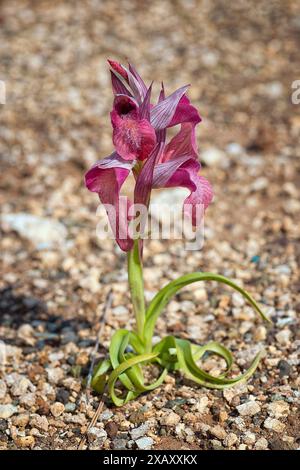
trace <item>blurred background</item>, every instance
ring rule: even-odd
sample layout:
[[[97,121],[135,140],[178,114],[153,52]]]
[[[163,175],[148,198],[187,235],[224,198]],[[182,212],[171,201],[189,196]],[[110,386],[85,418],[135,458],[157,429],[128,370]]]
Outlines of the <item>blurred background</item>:
[[[293,82],[300,79],[300,4],[296,0],[206,1],[197,0],[45,1],[2,0],[0,4],[0,80],[6,84],[6,102],[0,105],[0,190],[1,218],[0,339],[21,350],[20,363],[25,371],[32,361],[40,362],[40,354],[73,344],[75,356],[94,344],[97,322],[111,282],[114,290],[113,306],[105,330],[104,347],[115,327],[132,325],[128,302],[124,254],[120,254],[113,241],[98,241],[95,233],[97,197],[86,190],[83,183],[83,174],[93,162],[112,152],[109,112],[113,101],[106,58],[112,58],[125,63],[128,58],[136,66],[146,82],[155,81],[154,93],[158,93],[160,81],[164,81],[168,93],[185,84],[192,83],[188,94],[203,118],[197,133],[203,175],[212,182],[216,198],[206,213],[206,241],[202,252],[185,252],[180,241],[150,241],[145,248],[146,289],[149,298],[166,281],[191,270],[211,270],[237,278],[260,300],[277,323],[268,341],[275,341],[274,357],[283,360],[296,354],[296,313],[300,306],[299,262],[300,104],[292,104]],[[188,316],[178,308],[169,311],[168,324],[162,320],[158,327],[162,331],[185,331],[187,336],[196,340],[230,338],[228,320],[223,310],[230,306],[230,300],[222,304],[220,290],[197,288],[196,297],[208,312],[216,307],[220,322],[212,328],[211,322],[198,316]],[[245,339],[236,339],[236,349],[255,338],[256,321],[241,311],[228,318],[244,322]],[[198,314],[200,309],[185,292],[186,310]],[[33,347],[38,357],[32,359]]]

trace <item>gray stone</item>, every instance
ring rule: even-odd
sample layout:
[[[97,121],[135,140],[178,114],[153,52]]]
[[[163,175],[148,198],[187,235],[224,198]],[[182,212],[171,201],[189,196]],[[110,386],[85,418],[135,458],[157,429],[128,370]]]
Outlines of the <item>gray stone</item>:
[[[253,416],[261,411],[261,407],[260,406],[257,402],[253,401],[249,401],[245,403],[238,406],[237,405],[237,409],[240,415],[243,416]]]
[[[148,430],[149,429],[149,425],[146,423],[143,424],[137,428],[135,428],[129,432],[133,440],[137,440],[139,438],[144,436]]]
[[[142,450],[147,450],[151,449],[152,446],[154,442],[152,438],[148,437],[142,437],[136,441],[137,447]]]
[[[17,407],[10,404],[5,404],[7,405],[0,405],[0,418],[5,419],[6,419],[10,418],[13,414],[17,413]]]
[[[96,450],[102,448],[103,444],[107,438],[107,434],[105,430],[101,428],[93,427],[91,427],[87,432],[87,437],[90,445],[90,449]]]
[[[56,220],[49,218],[45,218],[26,213],[16,213],[14,214],[3,214],[1,218],[3,229],[7,231],[12,230],[17,232],[20,236],[29,240],[38,248],[49,248],[55,246],[65,246],[65,242],[67,235],[67,229],[63,224]]]
[[[127,448],[127,443],[129,442],[125,439],[114,439],[113,444],[113,448],[116,450],[123,450]]]

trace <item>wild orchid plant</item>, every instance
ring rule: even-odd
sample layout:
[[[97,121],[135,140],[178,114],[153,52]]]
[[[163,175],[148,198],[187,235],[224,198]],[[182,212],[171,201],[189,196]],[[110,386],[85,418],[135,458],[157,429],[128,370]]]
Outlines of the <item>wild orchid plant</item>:
[[[200,206],[203,212],[211,202],[213,193],[210,184],[204,177],[199,175],[200,165],[198,158],[195,128],[201,120],[199,113],[189,100],[186,94],[188,86],[181,87],[166,98],[163,85],[157,103],[151,104],[152,83],[148,88],[135,68],[129,64],[128,68],[114,61],[109,61],[114,99],[111,121],[113,129],[113,143],[116,150],[109,156],[96,162],[85,176],[86,185],[89,190],[98,194],[102,203],[113,207],[115,211],[107,211],[110,223],[119,247],[128,254],[128,276],[133,308],[136,320],[136,332],[122,329],[115,332],[111,340],[109,351],[109,358],[97,365],[93,373],[92,388],[101,393],[107,383],[110,395],[115,405],[120,406],[137,397],[142,393],[154,389],[162,384],[168,372],[179,370],[188,378],[205,387],[223,389],[245,381],[255,372],[262,354],[257,354],[248,370],[241,375],[233,378],[227,377],[233,365],[233,357],[229,350],[214,340],[203,346],[192,344],[187,340],[168,336],[153,346],[152,339],[157,319],[169,300],[183,287],[199,281],[216,281],[230,286],[242,295],[263,319],[268,320],[254,299],[246,291],[226,277],[208,272],[198,272],[182,276],[163,287],[146,307],[144,295],[142,262],[143,246],[142,238],[132,236],[129,229],[130,221],[130,209],[132,205],[141,204],[149,208],[151,190],[157,188],[184,187],[191,192],[185,200],[183,210],[189,211],[194,225],[198,224],[200,219],[196,217],[196,209]],[[197,363],[207,353],[215,354],[226,360],[226,371],[217,377],[210,374],[198,367]],[[125,209],[120,203],[120,189],[132,170],[135,179],[134,202],[127,201]],[[142,365],[155,364],[161,369],[160,376],[151,384],[145,384]],[[167,129],[180,124],[179,132],[167,143],[166,139]],[[117,395],[115,387],[117,381],[121,382],[127,391],[124,396]]]

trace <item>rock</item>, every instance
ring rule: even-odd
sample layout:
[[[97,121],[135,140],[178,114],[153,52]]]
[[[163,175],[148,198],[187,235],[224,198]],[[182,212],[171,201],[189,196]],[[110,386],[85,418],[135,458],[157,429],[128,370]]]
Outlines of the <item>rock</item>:
[[[18,374],[14,374],[14,381],[11,387],[11,394],[14,396],[21,396],[25,394],[27,391],[30,387],[32,392],[35,388],[28,378],[24,376]]]
[[[51,248],[56,246],[59,247],[65,246],[65,243],[67,235],[67,229],[63,224],[53,219],[40,217],[27,213],[16,213],[14,214],[3,214],[1,218],[4,231],[16,231],[20,236],[29,240],[39,249]]]
[[[278,419],[269,417],[264,421],[264,427],[267,429],[277,432],[282,432],[285,428],[285,424],[279,421]]]
[[[224,450],[224,448],[222,444],[219,440],[215,439],[214,438],[211,442],[213,449],[214,450]]]
[[[273,81],[275,82],[272,82],[265,84],[265,91],[267,95],[271,98],[277,99],[282,95],[284,91],[284,87],[282,83],[278,81]]]
[[[282,400],[278,400],[268,404],[267,410],[269,415],[276,418],[284,417],[288,416],[289,412],[289,404]]]
[[[257,402],[253,401],[249,401],[245,403],[238,406],[237,405],[237,409],[240,415],[243,416],[253,416],[261,411],[261,407],[260,406]]]
[[[103,411],[99,417],[99,420],[102,421],[106,421],[113,417],[113,412],[109,410],[105,410],[104,413]]]
[[[73,413],[71,412],[75,411],[76,407],[76,404],[72,402],[69,402],[65,404],[65,411],[68,413]]]
[[[64,388],[58,388],[56,394],[56,401],[59,402],[64,403],[62,404],[67,404],[69,400],[70,394],[70,392]]]
[[[0,435],[5,432],[8,426],[8,424],[6,420],[4,419],[0,419]]]
[[[263,438],[258,439],[256,443],[255,444],[255,449],[258,450],[266,450],[268,447],[268,441],[266,439],[262,437]]]
[[[7,388],[6,384],[4,380],[0,379],[0,400],[4,398],[6,396]]]
[[[249,431],[247,431],[243,434],[242,438],[244,443],[248,445],[253,445],[255,443],[256,439],[256,438],[255,434]]]
[[[286,376],[288,377],[291,375],[292,371],[292,366],[290,365],[288,361],[284,360],[280,360],[278,364],[279,374],[280,378],[282,378]]]
[[[151,449],[152,446],[154,442],[152,438],[148,437],[143,437],[139,439],[136,442],[138,449],[143,450],[147,450]]]
[[[251,184],[250,189],[255,192],[260,191],[261,191],[267,188],[269,184],[269,180],[267,178],[263,177],[259,177]]]
[[[212,147],[202,151],[201,156],[201,161],[203,162],[208,166],[226,166],[228,162],[228,159],[225,153],[219,149],[214,147]]]
[[[55,402],[54,404],[50,406],[50,410],[53,416],[56,417],[60,416],[63,412],[64,412],[65,408],[64,404],[63,404],[59,402]]]
[[[49,354],[49,357],[48,355],[50,361],[53,362],[58,362],[64,358],[64,354],[63,351],[58,351],[60,352],[56,352]]]
[[[105,430],[101,428],[93,427],[91,427],[87,432],[87,437],[90,445],[90,449],[92,450],[96,450],[101,449],[104,443],[107,438],[107,434]]]
[[[22,340],[25,344],[32,346],[36,343],[36,339],[34,337],[34,330],[30,324],[24,324],[20,326],[17,331],[17,337]]]
[[[224,429],[221,425],[217,425],[215,426],[210,428],[210,433],[214,436],[221,440],[225,439],[227,435],[226,431]]]
[[[123,450],[127,449],[127,445],[128,441],[125,439],[116,439],[114,440],[113,441],[113,448],[116,450]]]
[[[64,416],[64,421],[67,423],[83,425],[87,424],[86,423],[86,418],[84,414],[83,413],[79,413],[75,415],[69,414],[70,413],[65,413]]]
[[[234,292],[232,296],[232,302],[235,308],[236,307],[243,307],[245,304],[244,297],[243,299],[242,295],[237,292]]]
[[[275,337],[277,341],[280,345],[285,346],[289,344],[290,342],[290,338],[291,332],[288,330],[283,330],[281,331],[275,335]]]
[[[14,426],[24,428],[28,425],[29,421],[29,414],[23,413],[12,417],[12,422]]]
[[[282,440],[281,437],[274,437],[274,438],[269,440],[269,445],[271,450],[294,450],[292,445],[289,443]]]
[[[174,217],[174,220],[182,220],[182,204],[184,200],[188,195],[188,191],[184,188],[178,188],[163,190],[157,192],[153,192],[153,196],[151,197],[150,208],[150,212],[152,217],[157,221],[162,221],[162,211],[165,209],[169,211],[171,219]]]
[[[254,336],[253,337],[255,341],[263,341],[265,340],[267,335],[267,331],[265,327],[261,325],[257,327],[254,332]]]
[[[161,425],[168,426],[175,426],[179,423],[181,419],[179,415],[172,411],[169,411],[171,412],[165,414],[160,420]]]
[[[226,146],[226,150],[230,155],[234,156],[238,156],[244,153],[244,149],[243,148],[239,143],[235,142],[231,142]]]
[[[17,447],[25,448],[28,447],[32,448],[34,446],[35,442],[35,440],[33,436],[31,435],[27,436],[17,436],[14,440],[15,443]]]
[[[235,444],[237,443],[238,439],[237,435],[233,433],[229,433],[225,438],[224,440],[224,444],[225,446],[230,448],[231,447]]]
[[[134,440],[136,440],[141,437],[143,437],[146,433],[148,431],[149,427],[148,423],[145,423],[143,424],[137,428],[134,428],[134,429],[130,431],[131,438]]]
[[[47,432],[49,427],[49,424],[47,419],[46,416],[41,416],[37,414],[35,415],[34,415],[30,422],[30,426],[38,429],[41,431]]]
[[[56,367],[54,368],[47,368],[46,370],[49,382],[53,384],[56,384],[62,380],[64,376],[64,373],[62,369],[60,368]]]
[[[6,419],[10,418],[13,414],[17,413],[18,410],[16,406],[10,404],[6,404],[4,405],[0,405],[0,418],[5,419]]]
[[[39,395],[39,396],[36,397],[37,412],[40,415],[48,415],[50,412],[50,408],[49,401],[45,398],[44,397]]]
[[[115,438],[118,433],[119,428],[117,424],[114,422],[112,421],[107,423],[105,428],[110,438]]]
[[[24,405],[30,408],[31,407],[35,405],[36,397],[35,393],[29,392],[30,393],[26,393],[19,398],[19,400],[20,404]]]
[[[207,396],[202,396],[197,402],[195,406],[196,410],[200,413],[204,413],[207,409],[208,403],[209,401]]]

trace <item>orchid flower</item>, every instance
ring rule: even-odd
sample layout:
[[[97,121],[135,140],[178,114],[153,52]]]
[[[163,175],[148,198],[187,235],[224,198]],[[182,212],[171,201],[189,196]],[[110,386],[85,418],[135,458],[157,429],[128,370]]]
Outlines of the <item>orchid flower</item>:
[[[163,86],[157,104],[151,104],[151,96],[152,84],[147,88],[144,82],[132,66],[128,69],[113,61],[109,61],[111,67],[112,87],[115,94],[111,119],[113,130],[113,142],[115,150],[111,155],[95,163],[86,175],[86,186],[92,191],[98,193],[101,203],[114,205],[115,209],[111,226],[116,230],[115,236],[120,248],[125,251],[132,249],[133,241],[129,236],[127,226],[129,218],[128,213],[124,214],[124,209],[127,211],[133,202],[129,201],[127,206],[120,212],[120,189],[132,170],[136,178],[136,184],[134,194],[134,203],[148,205],[151,189],[181,186],[190,189],[190,195],[185,199],[184,207],[192,205],[192,214],[194,225],[196,225],[195,208],[201,204],[205,210],[212,199],[212,190],[209,182],[204,177],[199,176],[200,164],[198,160],[197,146],[195,134],[195,127],[201,120],[198,111],[190,103],[186,95],[188,86],[181,87],[165,99]],[[181,124],[179,132],[166,144],[166,129]],[[120,233],[127,235],[121,238]]]
[[[104,159],[97,161],[85,175],[85,182],[88,189],[97,193],[102,203],[113,207],[115,211],[108,211],[108,216],[117,242],[122,250],[128,252],[128,278],[137,327],[136,331],[120,330],[114,334],[109,351],[109,358],[100,363],[94,371],[92,383],[93,388],[100,392],[108,383],[109,393],[114,403],[119,406],[147,391],[159,386],[169,371],[179,369],[188,377],[203,386],[215,388],[224,388],[247,380],[258,366],[261,354],[257,355],[246,372],[235,378],[227,378],[233,362],[231,352],[217,342],[211,342],[204,346],[191,345],[189,341],[168,336],[153,347],[152,341],[156,320],[169,299],[182,287],[198,281],[213,280],[228,285],[243,295],[262,318],[267,319],[254,299],[243,289],[225,277],[211,273],[198,273],[182,276],[161,289],[147,307],[145,303],[143,281],[141,240],[135,240],[129,232],[130,210],[136,203],[149,207],[152,189],[182,187],[187,188],[190,192],[183,204],[183,210],[191,216],[193,225],[200,224],[196,214],[197,207],[202,206],[202,215],[211,202],[213,195],[211,185],[199,172],[201,168],[198,158],[198,152],[195,132],[201,118],[196,108],[191,104],[187,95],[188,86],[183,86],[166,97],[163,84],[157,102],[152,102],[152,82],[148,87],[131,63],[126,67],[115,61],[109,60],[112,86],[114,97],[112,110],[110,114],[112,129],[112,142],[115,150]],[[224,358],[227,365],[226,373],[217,378],[197,367],[196,362],[208,351]],[[144,363],[156,363],[163,369],[160,376],[152,385],[145,385],[142,368]],[[132,171],[135,181],[132,200],[126,200],[126,204],[121,204],[121,187]],[[127,391],[125,396],[121,397],[116,394],[115,385],[119,379]],[[167,141],[167,129],[179,125],[180,129],[171,139]],[[129,345],[134,352],[126,352]]]

